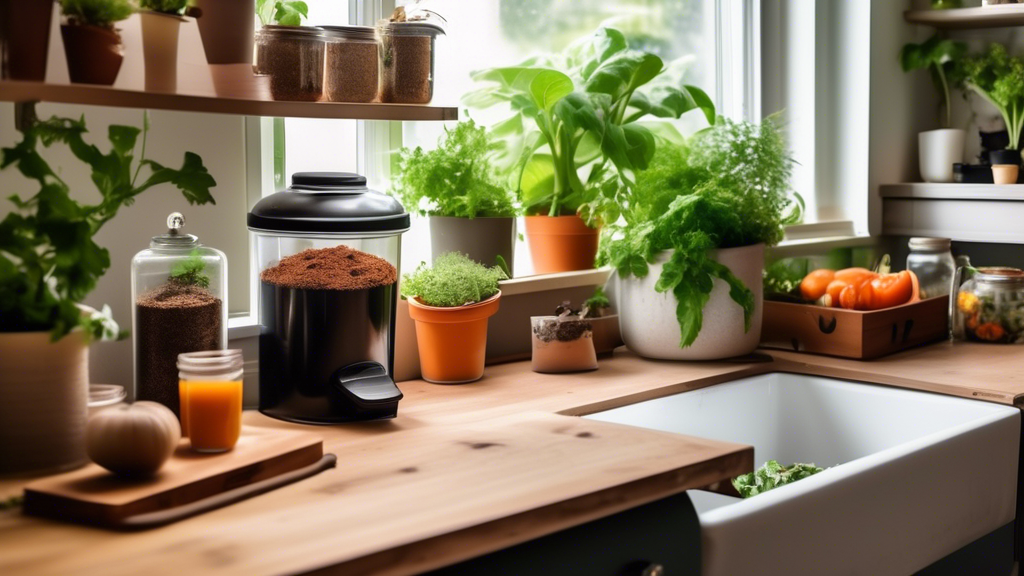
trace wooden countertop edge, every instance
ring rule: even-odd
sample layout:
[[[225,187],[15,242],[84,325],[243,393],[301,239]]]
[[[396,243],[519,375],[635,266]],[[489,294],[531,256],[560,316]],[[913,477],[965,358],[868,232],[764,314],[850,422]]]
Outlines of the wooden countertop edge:
[[[302,573],[323,576],[358,574],[373,574],[377,576],[404,576],[441,568],[545,536],[692,489],[705,487],[720,480],[726,470],[753,470],[753,448],[748,446],[734,452],[704,461],[715,464],[716,473],[706,472],[693,476],[689,474],[690,466],[658,474],[528,511],[437,536]]]

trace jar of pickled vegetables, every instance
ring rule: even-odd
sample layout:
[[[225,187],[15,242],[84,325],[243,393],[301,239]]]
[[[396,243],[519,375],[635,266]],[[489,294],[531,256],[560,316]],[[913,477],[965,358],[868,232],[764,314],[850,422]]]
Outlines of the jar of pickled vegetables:
[[[1024,344],[1024,271],[1014,268],[997,267],[977,268],[964,267],[957,270],[954,286],[953,319],[952,332],[954,339],[980,342]]]

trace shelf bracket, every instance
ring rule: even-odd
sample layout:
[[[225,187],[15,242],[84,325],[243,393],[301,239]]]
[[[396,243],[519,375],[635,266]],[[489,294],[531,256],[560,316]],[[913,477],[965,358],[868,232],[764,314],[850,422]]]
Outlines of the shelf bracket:
[[[38,120],[36,109],[37,101],[26,101],[24,102],[18,102],[14,103],[15,123],[15,128],[19,131],[24,133],[28,129]]]

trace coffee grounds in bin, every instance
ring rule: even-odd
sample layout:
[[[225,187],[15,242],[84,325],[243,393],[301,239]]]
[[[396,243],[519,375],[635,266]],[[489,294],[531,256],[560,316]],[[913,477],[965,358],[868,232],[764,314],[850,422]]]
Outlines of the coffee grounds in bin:
[[[168,407],[176,414],[180,412],[178,371],[175,363],[180,353],[222,349],[222,301],[202,287],[169,282],[138,297],[136,301],[137,334],[135,334],[137,366],[137,382],[136,399],[156,401]]]
[[[309,249],[285,258],[276,266],[264,270],[261,274],[261,281],[276,286],[310,290],[334,290],[343,291],[360,290],[397,283],[397,269],[385,259],[344,246],[338,246],[333,248],[317,249]]]

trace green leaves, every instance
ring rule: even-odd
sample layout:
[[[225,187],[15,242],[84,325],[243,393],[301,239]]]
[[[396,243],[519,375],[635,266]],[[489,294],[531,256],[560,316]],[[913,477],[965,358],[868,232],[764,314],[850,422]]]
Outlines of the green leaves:
[[[789,467],[784,467],[775,460],[769,460],[754,472],[736,477],[732,481],[733,486],[742,497],[747,498],[808,477],[823,471],[824,469],[813,464],[796,463]]]
[[[140,8],[157,12],[176,15],[181,15],[184,11],[188,4],[188,0],[139,0],[139,4]]]
[[[904,72],[924,69],[928,69],[935,85],[939,91],[945,108],[945,125],[949,125],[951,116],[949,84],[947,77],[954,69],[957,61],[966,54],[966,44],[943,38],[937,33],[922,44],[907,43],[901,50],[899,54],[899,61]]]
[[[308,5],[303,1],[261,0],[256,0],[256,13],[260,20],[261,24],[265,26],[273,24],[285,26],[300,26],[302,18],[308,18]]]
[[[584,87],[587,92],[594,93],[608,94],[615,100],[620,100],[657,77],[663,69],[663,61],[657,56],[650,53],[633,50],[628,50],[617,53],[612,57],[598,65]]]
[[[457,307],[482,301],[496,294],[499,290],[498,282],[508,278],[500,266],[486,267],[457,252],[442,254],[435,258],[432,267],[428,267],[425,263],[421,263],[413,273],[404,275],[401,284],[401,293],[404,298],[418,297],[425,305],[440,307]]]
[[[134,12],[134,8],[129,0],[59,0],[62,15],[74,24],[91,25],[106,28],[111,28],[113,23],[126,19]]]
[[[168,280],[173,283],[188,286],[198,286],[202,288],[209,288],[210,284],[209,276],[204,273],[206,264],[198,250],[194,249],[186,259],[175,264],[172,269],[170,276]]]
[[[975,57],[965,58],[956,73],[957,78],[961,83],[987,100],[997,108],[1002,115],[1010,137],[1008,149],[1019,149],[1021,142],[1021,136],[1024,131],[1024,59],[1009,55],[1004,45],[994,43],[990,45],[986,53]]]
[[[174,183],[191,204],[213,203],[209,189],[217,185],[197,155],[187,152],[181,170],[172,170],[145,159],[135,162],[134,151],[141,131],[145,150],[145,129],[112,125],[107,133],[112,149],[106,154],[84,140],[85,121],[54,117],[34,124],[25,131],[21,142],[0,152],[0,168],[16,167],[25,177],[38,183],[39,189],[34,195],[16,194],[9,198],[15,208],[0,223],[0,332],[50,330],[56,340],[80,325],[94,337],[110,337],[112,328],[106,320],[95,316],[85,319],[77,305],[94,289],[98,280],[111,265],[109,252],[95,243],[93,237],[102,226],[146,189],[162,183]],[[89,165],[93,182],[101,198],[98,204],[84,205],[71,198],[69,186],[52,170],[36,149],[40,143],[47,147],[58,143],[66,145],[75,157]],[[152,173],[142,186],[135,187],[134,181],[141,167],[149,167]]]

